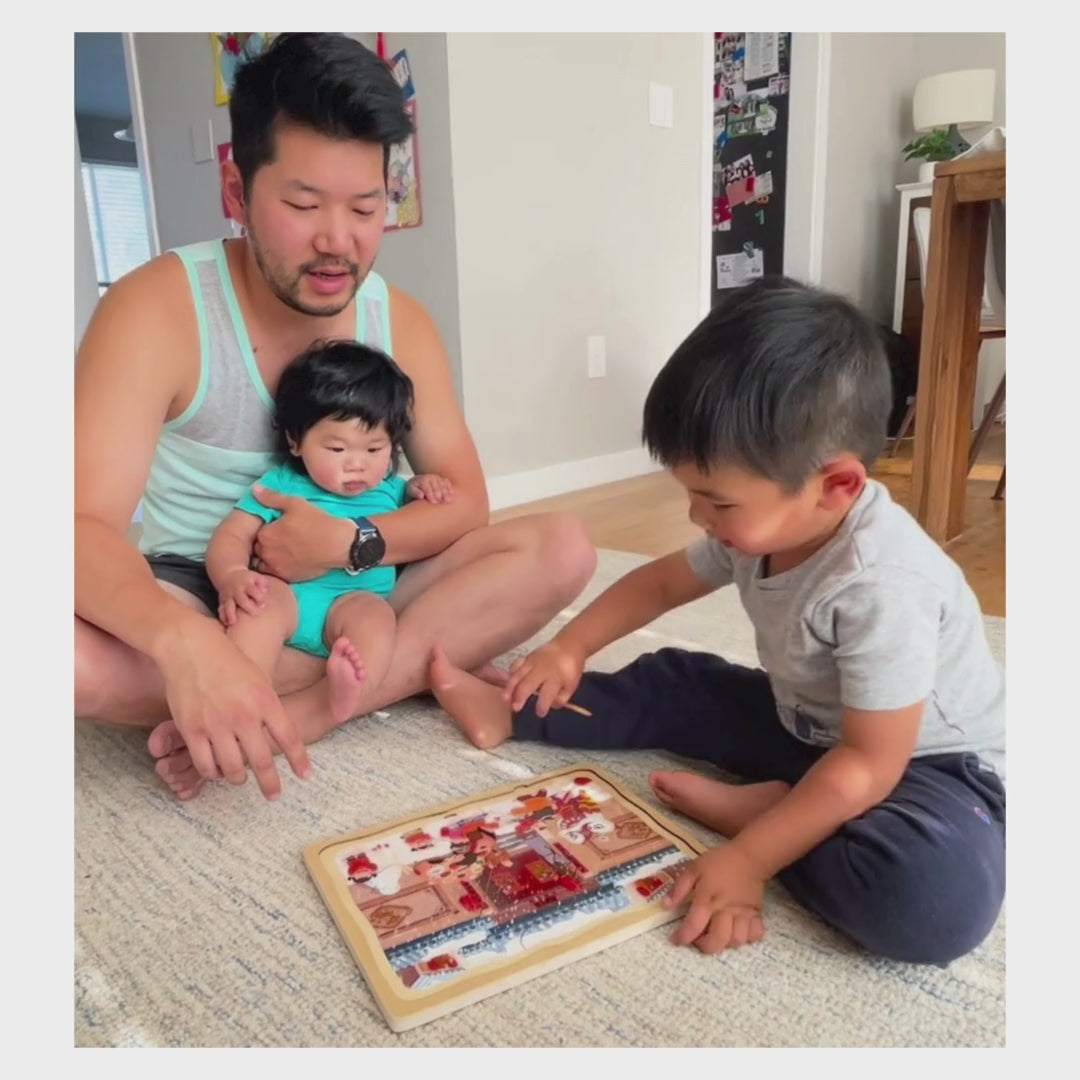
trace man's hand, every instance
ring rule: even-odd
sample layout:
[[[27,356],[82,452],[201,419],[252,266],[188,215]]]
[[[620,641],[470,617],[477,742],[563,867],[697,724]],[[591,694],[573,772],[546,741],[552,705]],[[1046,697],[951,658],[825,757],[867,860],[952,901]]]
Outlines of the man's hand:
[[[566,705],[581,680],[586,658],[554,639],[545,645],[513,663],[503,696],[515,712],[520,710],[532,694],[537,693],[536,715],[543,718],[553,705],[560,708]]]
[[[262,505],[282,511],[282,517],[260,527],[254,546],[258,569],[288,582],[309,580],[346,564],[350,545],[355,535],[355,526],[350,520],[332,517],[299,496],[287,496],[257,484],[251,492]]]
[[[702,952],[709,954],[759,941],[763,935],[761,913],[765,882],[741,852],[728,844],[710,850],[692,862],[678,877],[663,905],[675,908],[690,895],[691,902],[688,912],[671,939],[677,946],[695,943]]]
[[[256,571],[240,568],[229,573],[218,588],[219,598],[218,612],[221,623],[227,628],[237,623],[237,609],[251,615],[256,615],[265,604],[268,588],[268,579]]]
[[[452,483],[447,479],[435,474],[423,474],[411,478],[406,485],[406,491],[411,499],[426,501],[432,504],[448,503],[452,501],[454,492]]]
[[[166,700],[173,719],[181,733],[198,773],[208,779],[223,777],[234,785],[244,784],[246,777],[245,761],[250,764],[265,798],[277,799],[282,785],[275,765],[271,735],[299,778],[307,778],[311,771],[307,751],[266,676],[207,619],[204,628],[189,626],[168,643],[166,661],[160,664],[164,676]]]

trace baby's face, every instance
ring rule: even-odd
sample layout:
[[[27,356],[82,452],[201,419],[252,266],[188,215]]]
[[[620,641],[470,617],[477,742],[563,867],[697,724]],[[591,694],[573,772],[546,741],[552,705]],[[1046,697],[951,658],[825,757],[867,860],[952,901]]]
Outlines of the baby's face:
[[[337,494],[354,495],[378,485],[386,476],[389,468],[392,446],[384,425],[369,429],[358,420],[336,420],[327,418],[320,421],[307,431],[298,447],[291,447],[291,452],[302,459],[312,481],[323,489]]]

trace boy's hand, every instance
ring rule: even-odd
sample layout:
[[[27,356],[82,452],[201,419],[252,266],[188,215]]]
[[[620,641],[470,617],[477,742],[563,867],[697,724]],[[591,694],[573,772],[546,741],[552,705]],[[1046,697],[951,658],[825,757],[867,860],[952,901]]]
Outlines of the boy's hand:
[[[453,485],[448,479],[434,474],[424,474],[410,478],[406,486],[406,491],[410,498],[417,500],[422,500],[434,504],[449,503],[453,498]]]
[[[256,615],[265,604],[268,587],[268,579],[263,575],[250,569],[236,569],[225,577],[219,589],[219,603],[218,612],[220,620],[224,626],[229,627],[236,624],[238,609],[250,615]]]
[[[759,941],[764,934],[761,913],[765,882],[741,852],[730,843],[710,850],[695,860],[679,875],[664,902],[665,907],[676,907],[690,895],[691,901],[689,910],[671,939],[677,946],[695,943],[702,952],[709,954]]]
[[[510,668],[510,675],[503,693],[504,700],[509,702],[516,713],[535,692],[538,696],[536,715],[543,718],[552,706],[564,707],[576,689],[582,676],[585,658],[556,641],[552,641],[523,658],[516,660]]]

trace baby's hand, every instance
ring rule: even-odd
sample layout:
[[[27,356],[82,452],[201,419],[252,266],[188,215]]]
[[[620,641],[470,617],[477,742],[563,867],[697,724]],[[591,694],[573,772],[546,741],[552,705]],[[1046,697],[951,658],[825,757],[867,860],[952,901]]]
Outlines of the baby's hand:
[[[443,477],[432,474],[423,474],[412,478],[408,481],[406,490],[411,499],[427,501],[433,504],[447,503],[453,500],[453,486],[450,481]]]
[[[236,625],[238,609],[250,615],[256,615],[265,604],[268,588],[268,581],[265,575],[249,569],[237,569],[227,575],[219,589],[219,603],[218,612],[220,620],[225,627]]]
[[[509,679],[503,693],[504,698],[515,712],[519,711],[533,693],[537,694],[536,716],[544,717],[552,706],[564,707],[577,687],[583,672],[584,658],[560,643],[553,640],[525,657],[519,659],[511,666]]]

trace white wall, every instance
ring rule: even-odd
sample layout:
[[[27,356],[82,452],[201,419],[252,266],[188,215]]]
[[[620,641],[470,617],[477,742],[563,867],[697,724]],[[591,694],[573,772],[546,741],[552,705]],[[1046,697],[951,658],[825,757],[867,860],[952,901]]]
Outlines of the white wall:
[[[466,416],[489,478],[610,455],[628,455],[646,471],[639,437],[642,405],[653,376],[700,317],[700,260],[705,107],[700,34],[479,34],[448,34],[451,141],[456,212],[462,359]],[[648,82],[674,87],[674,128],[657,128],[648,124]],[[586,336],[606,336],[608,375],[591,381],[586,374]]]

